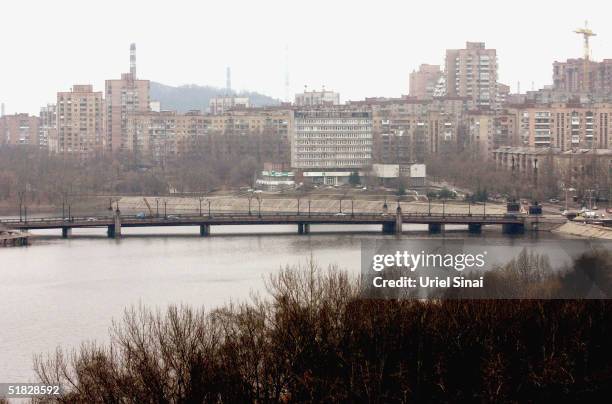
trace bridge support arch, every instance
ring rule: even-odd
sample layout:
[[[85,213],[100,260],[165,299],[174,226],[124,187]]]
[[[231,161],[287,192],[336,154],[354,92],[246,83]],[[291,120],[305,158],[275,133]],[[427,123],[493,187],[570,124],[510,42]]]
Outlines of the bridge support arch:
[[[511,223],[509,224],[503,224],[502,227],[502,232],[505,234],[522,234],[525,232],[525,228],[524,224]]]
[[[308,223],[298,223],[298,234],[309,234],[310,232],[310,224]]]
[[[468,224],[468,232],[472,234],[480,234],[482,231],[482,224],[478,223],[470,223],[472,224]]]
[[[428,226],[429,233],[435,234],[440,233],[444,230],[443,229],[444,225],[440,223],[430,223]]]
[[[204,237],[210,235],[210,224],[203,224],[199,226],[200,228],[200,236]]]
[[[395,234],[396,232],[395,230],[396,226],[396,222],[384,222],[382,226],[382,233],[385,234]]]

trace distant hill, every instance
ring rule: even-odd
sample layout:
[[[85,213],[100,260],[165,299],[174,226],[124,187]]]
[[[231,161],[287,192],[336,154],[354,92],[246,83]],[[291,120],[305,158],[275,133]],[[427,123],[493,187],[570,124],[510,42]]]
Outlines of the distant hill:
[[[186,112],[190,110],[208,110],[209,101],[212,97],[225,94],[225,89],[209,86],[189,85],[185,85],[177,87],[170,86],[155,82],[151,82],[150,89],[150,99],[156,101],[160,101],[162,109],[169,110],[176,110],[180,112]],[[280,101],[266,95],[255,92],[233,92],[233,95],[249,97],[252,106],[268,106],[279,105]]]

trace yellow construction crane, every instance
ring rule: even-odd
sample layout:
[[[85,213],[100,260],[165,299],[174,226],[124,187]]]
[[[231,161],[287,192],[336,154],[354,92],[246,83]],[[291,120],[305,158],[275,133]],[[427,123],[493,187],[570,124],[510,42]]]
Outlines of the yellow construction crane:
[[[589,84],[590,56],[589,38],[596,35],[592,30],[588,28],[588,21],[585,21],[585,26],[574,31],[574,33],[583,35],[584,41],[584,66],[583,71],[584,75],[582,83],[583,91],[587,92],[589,87],[588,84]]]

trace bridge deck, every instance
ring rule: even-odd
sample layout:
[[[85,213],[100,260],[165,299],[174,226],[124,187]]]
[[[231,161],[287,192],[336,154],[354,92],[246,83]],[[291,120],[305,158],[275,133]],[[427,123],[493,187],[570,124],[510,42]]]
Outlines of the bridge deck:
[[[133,215],[121,215],[120,220],[122,227],[188,226],[207,225],[247,225],[264,224],[271,225],[288,224],[376,224],[395,223],[397,218],[395,214],[349,213],[318,213],[314,214],[289,212],[277,212],[275,213],[250,213],[212,213],[211,216],[205,215],[178,215],[137,217]],[[402,222],[406,224],[478,224],[482,225],[501,224],[524,224],[524,217],[516,215],[503,215],[499,214],[487,215],[403,213]],[[27,219],[27,221],[15,219],[2,221],[8,228],[27,230],[36,229],[79,228],[91,228],[112,226],[116,223],[114,216],[99,216],[95,217],[49,218]]]

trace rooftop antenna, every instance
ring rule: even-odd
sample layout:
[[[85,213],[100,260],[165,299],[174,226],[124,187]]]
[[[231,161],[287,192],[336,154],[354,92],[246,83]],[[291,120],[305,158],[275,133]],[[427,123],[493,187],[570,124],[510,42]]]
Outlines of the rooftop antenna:
[[[229,66],[226,69],[226,95],[229,96],[231,95],[231,70]]]
[[[289,51],[288,44],[286,44],[285,47],[285,98],[285,102],[289,102]]]
[[[137,79],[136,78],[136,46],[133,42],[130,46],[130,72],[133,80]]]

